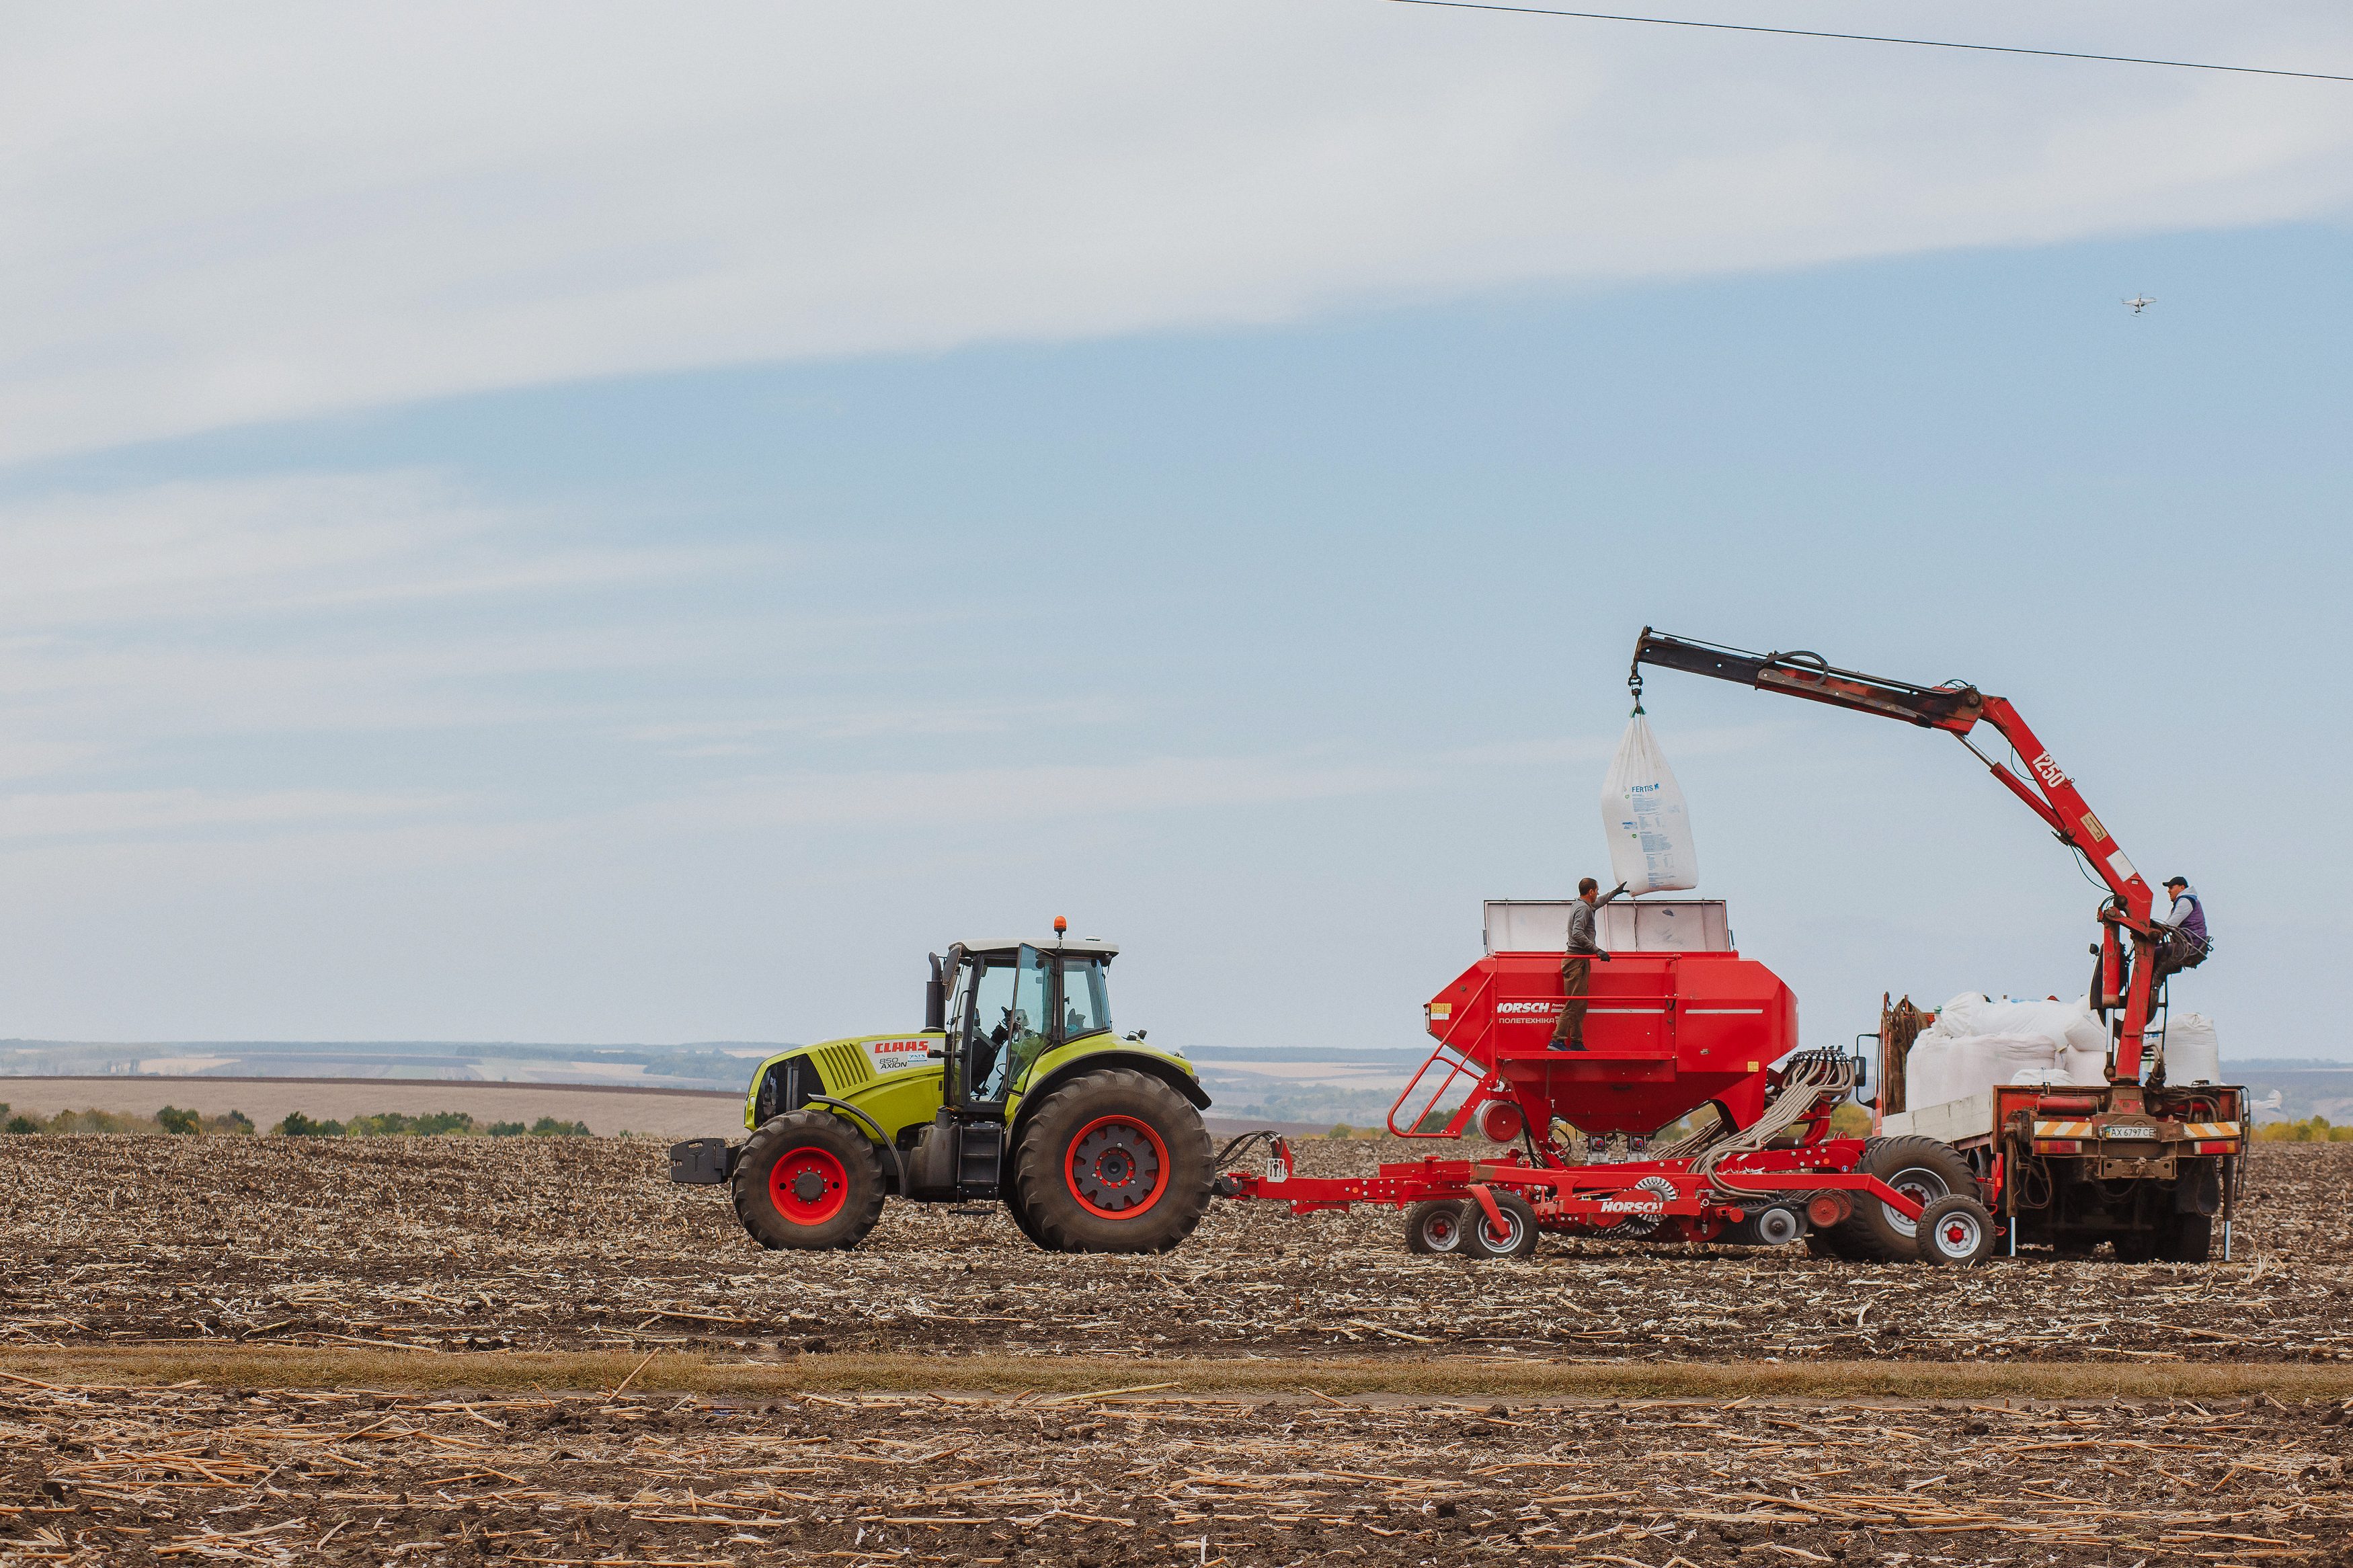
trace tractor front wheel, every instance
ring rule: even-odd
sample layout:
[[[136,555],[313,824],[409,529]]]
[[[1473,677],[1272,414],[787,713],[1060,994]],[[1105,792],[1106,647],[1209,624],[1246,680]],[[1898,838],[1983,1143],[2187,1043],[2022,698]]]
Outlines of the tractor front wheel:
[[[1024,1121],[1014,1177],[1023,1229],[1044,1247],[1065,1252],[1138,1253],[1165,1251],[1189,1237],[1208,1207],[1213,1159],[1208,1133],[1192,1104],[1162,1080],[1134,1069],[1108,1068],[1082,1076],[1053,1090]]]
[[[739,1217],[753,1238],[770,1249],[845,1249],[856,1247],[879,1221],[883,1201],[881,1173],[871,1141],[848,1121],[828,1111],[804,1109],[775,1117],[759,1126],[744,1146],[733,1180],[733,1203]]]

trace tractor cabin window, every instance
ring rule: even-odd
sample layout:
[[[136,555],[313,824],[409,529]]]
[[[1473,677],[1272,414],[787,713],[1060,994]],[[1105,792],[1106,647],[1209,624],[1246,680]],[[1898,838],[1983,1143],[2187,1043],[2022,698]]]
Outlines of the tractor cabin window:
[[[1063,958],[1062,963],[1062,996],[1061,1039],[1066,1042],[1084,1036],[1110,1031],[1112,1027],[1104,968],[1098,959]]]
[[[967,1098],[974,1103],[989,1104],[1003,1100],[1010,1074],[1011,1058],[1008,1048],[1022,1032],[1027,1020],[1020,1016],[1017,995],[1018,963],[1008,959],[984,960],[976,965],[968,993],[969,1026],[967,1068]]]

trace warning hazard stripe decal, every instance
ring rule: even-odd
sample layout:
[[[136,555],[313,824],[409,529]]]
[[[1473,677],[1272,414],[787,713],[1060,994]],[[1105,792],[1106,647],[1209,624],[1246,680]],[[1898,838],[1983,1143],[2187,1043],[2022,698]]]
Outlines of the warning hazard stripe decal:
[[[2033,1123],[2033,1136],[2037,1139],[2091,1139],[2097,1135],[2096,1124],[2089,1121],[2038,1121]],[[2180,1137],[2196,1140],[2228,1138],[2236,1137],[2242,1129],[2237,1121],[2183,1123]]]

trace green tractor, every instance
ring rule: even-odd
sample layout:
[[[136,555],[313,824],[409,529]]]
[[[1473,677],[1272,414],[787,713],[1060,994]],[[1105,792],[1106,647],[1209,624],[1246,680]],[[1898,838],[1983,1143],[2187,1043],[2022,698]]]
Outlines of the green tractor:
[[[1052,942],[960,942],[932,957],[922,1032],[849,1037],[796,1049],[762,1061],[746,1094],[747,1141],[695,1140],[671,1147],[671,1181],[732,1186],[734,1207],[750,1236],[767,1248],[854,1248],[878,1222],[886,1194],[925,1203],[1004,1202],[1018,1228],[1042,1249],[1070,1252],[1159,1252],[1190,1236],[1208,1205],[1214,1162],[1200,1111],[1211,1102],[1182,1053],[1146,1046],[1142,1029],[1122,1037],[1113,1032],[1105,973],[1118,949],[1100,941],[1070,940],[1059,917]]]

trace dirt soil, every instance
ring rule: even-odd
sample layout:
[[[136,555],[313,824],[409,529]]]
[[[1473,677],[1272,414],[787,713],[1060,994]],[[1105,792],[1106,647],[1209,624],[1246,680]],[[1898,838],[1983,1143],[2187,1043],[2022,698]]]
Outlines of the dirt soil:
[[[2171,1402],[2088,1405],[1646,1403],[1535,1406],[1135,1397],[1125,1400],[802,1396],[743,1405],[659,1396],[464,1398],[235,1389],[26,1389],[1,1394],[0,1561],[700,1564],[774,1562],[1068,1564],[1593,1563],[1654,1568],[1725,1563],[2346,1562],[2349,1523],[2343,1409],[2295,1413],[2262,1400],[2228,1411]]]
[[[1726,1248],[1552,1240],[1524,1264],[1409,1258],[1391,1211],[1294,1217],[1277,1205],[1219,1204],[1191,1243],[1158,1258],[1042,1255],[1001,1215],[899,1205],[855,1254],[765,1254],[743,1236],[720,1189],[669,1186],[659,1144],[611,1140],[10,1139],[0,1177],[0,1562],[816,1563],[1290,1564],[1329,1556],[1405,1563],[2063,1563],[2353,1561],[2341,1407],[2333,1396],[1833,1402],[1733,1393],[1666,1400],[1482,1399],[1153,1391],[1157,1366],[1354,1369],[1335,1388],[1429,1387],[1451,1368],[1524,1374],[1793,1374],[1861,1364],[1983,1377],[2220,1377],[2269,1364],[2284,1378],[2352,1378],[2353,1237],[2347,1230],[2353,1145],[2258,1145],[2232,1264],[2194,1268],[2021,1257],[1966,1274]],[[784,1376],[885,1352],[934,1373],[896,1394],[535,1392],[404,1393],[399,1366],[507,1361],[504,1352],[700,1360],[715,1373]],[[368,1388],[43,1376],[57,1358],[216,1353],[223,1357],[364,1355]],[[983,1394],[996,1368],[1060,1370],[1083,1357],[1122,1368],[1121,1396]],[[1310,1143],[1301,1152],[1311,1174],[1369,1168],[1377,1145]]]
[[[398,1343],[439,1349],[688,1349],[735,1356],[916,1350],[944,1356],[1538,1356],[1583,1360],[2353,1361],[2353,1236],[2348,1232],[2353,1145],[2257,1145],[2231,1266],[2132,1266],[2028,1255],[1968,1273],[1813,1259],[1796,1247],[1766,1250],[1548,1239],[1528,1262],[1484,1265],[1408,1256],[1393,1210],[1294,1216],[1277,1204],[1219,1202],[1191,1242],[1163,1257],[1062,1257],[1033,1249],[997,1209],[962,1211],[892,1203],[869,1241],[855,1253],[765,1253],[744,1236],[722,1188],[670,1186],[659,1144],[606,1140],[10,1138],[0,1173],[0,1250],[22,1264],[0,1286],[0,1345],[60,1346],[153,1342]],[[1302,1144],[1304,1170],[1370,1169],[1374,1144]]]

